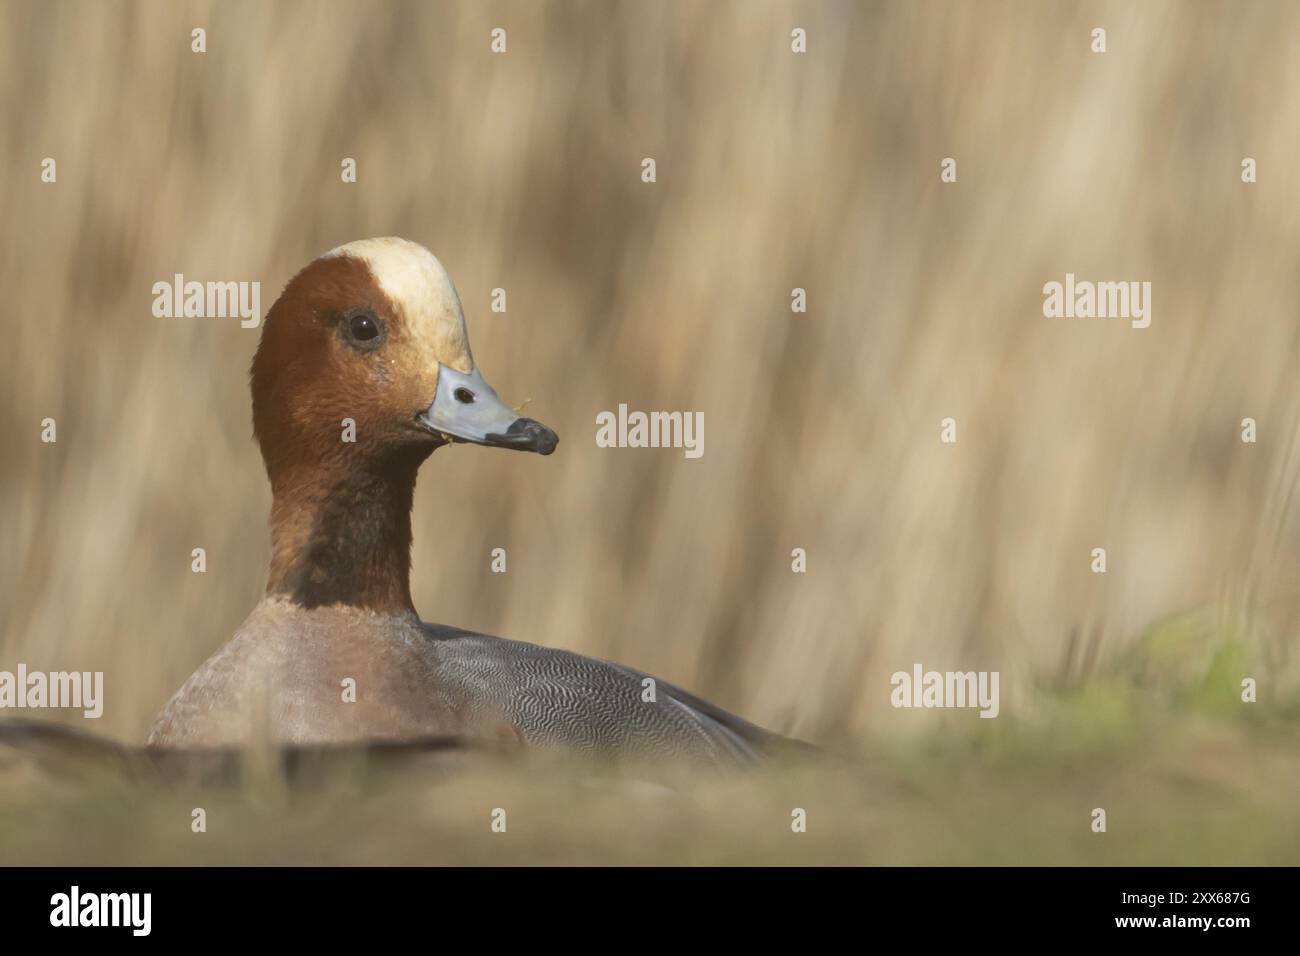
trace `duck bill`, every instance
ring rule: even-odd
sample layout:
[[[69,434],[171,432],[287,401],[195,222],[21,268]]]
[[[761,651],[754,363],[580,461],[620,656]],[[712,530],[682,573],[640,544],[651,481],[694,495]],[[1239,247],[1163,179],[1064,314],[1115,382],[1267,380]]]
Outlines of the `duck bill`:
[[[501,400],[475,366],[468,374],[440,365],[438,375],[435,398],[428,408],[418,414],[417,419],[424,427],[451,440],[534,452],[544,455],[552,454],[558,442],[558,436],[550,429],[533,419],[522,417]]]

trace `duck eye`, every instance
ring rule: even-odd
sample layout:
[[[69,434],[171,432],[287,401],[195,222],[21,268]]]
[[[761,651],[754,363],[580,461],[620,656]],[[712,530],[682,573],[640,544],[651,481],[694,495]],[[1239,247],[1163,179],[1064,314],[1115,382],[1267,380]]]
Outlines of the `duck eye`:
[[[379,336],[379,327],[373,316],[362,313],[351,317],[349,321],[349,330],[352,337],[360,342],[370,342]]]
[[[467,404],[473,403],[475,399],[474,393],[463,387],[457,387],[453,393],[456,400],[462,403]]]

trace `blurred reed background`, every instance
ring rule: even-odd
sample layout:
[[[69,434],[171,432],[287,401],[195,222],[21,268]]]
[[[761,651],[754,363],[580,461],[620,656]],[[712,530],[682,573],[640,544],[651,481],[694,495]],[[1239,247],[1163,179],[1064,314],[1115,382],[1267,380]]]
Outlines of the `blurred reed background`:
[[[912,667],[1001,670],[1003,714],[1031,715],[1037,686],[1070,684],[1125,661],[1152,623],[1188,609],[1228,619],[1267,681],[1293,673],[1300,568],[1298,335],[1300,219],[1300,7],[1287,3],[43,2],[4,1],[0,40],[4,330],[0,457],[0,667],[106,671],[105,734],[136,740],[173,689],[235,630],[263,588],[269,494],[251,432],[246,373],[258,336],[232,320],[155,319],[151,284],[172,278],[261,281],[263,312],[295,270],[330,247],[365,236],[402,235],[426,245],[448,266],[464,301],[475,355],[500,392],[561,433],[559,454],[547,459],[466,447],[440,450],[423,469],[415,511],[414,594],[423,618],[620,660],[678,682],[764,725],[835,745],[907,735],[928,717],[889,708],[889,674]],[[1152,281],[1153,324],[1043,318],[1041,287],[1069,271],[1083,279]],[[703,411],[707,452],[597,449],[595,415],[618,407]],[[1109,574],[1089,572],[1091,548],[1108,548]],[[493,547],[508,549],[509,574],[488,573]],[[507,28],[508,54],[489,53],[489,30]],[[940,419],[958,420],[957,445],[939,443]],[[1238,441],[1245,416],[1259,420],[1259,444]],[[1107,28],[1109,53],[1089,52],[1092,27]],[[808,54],[790,53],[792,27],[808,30]],[[958,183],[940,184],[942,158],[958,159]],[[807,289],[808,314],[790,313],[791,288]],[[1259,161],[1258,184],[1239,181],[1244,156]],[[358,160],[359,183],[340,182],[342,158]],[[39,442],[44,417],[58,420],[58,444]],[[489,311],[492,288],[508,290],[508,313]],[[42,158],[57,159],[58,184],[40,182]],[[793,547],[807,549],[808,574],[790,572]],[[206,28],[208,53],[190,52],[190,30]],[[657,160],[658,183],[640,182],[641,158]],[[193,547],[207,549],[208,573],[190,572]]]

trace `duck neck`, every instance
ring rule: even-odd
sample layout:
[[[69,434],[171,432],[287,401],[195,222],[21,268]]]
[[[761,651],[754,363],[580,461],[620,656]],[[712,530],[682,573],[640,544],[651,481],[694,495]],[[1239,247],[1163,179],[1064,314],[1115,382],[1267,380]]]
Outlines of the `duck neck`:
[[[345,605],[383,613],[414,612],[409,587],[411,532],[410,518],[416,474],[429,450],[407,450],[377,461],[350,462],[346,469],[333,471],[316,467],[285,470],[272,476],[273,501],[271,519],[272,556],[266,594],[284,597],[306,608],[330,605]]]

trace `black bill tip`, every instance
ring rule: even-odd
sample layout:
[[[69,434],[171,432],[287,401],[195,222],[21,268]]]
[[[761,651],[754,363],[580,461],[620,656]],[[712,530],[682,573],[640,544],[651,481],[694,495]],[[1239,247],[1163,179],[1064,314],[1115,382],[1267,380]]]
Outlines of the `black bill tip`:
[[[549,455],[554,452],[559,440],[555,432],[535,420],[527,418],[519,418],[512,423],[504,434],[499,433],[487,434],[486,439],[487,443],[496,446],[522,450],[533,451],[542,455]]]

